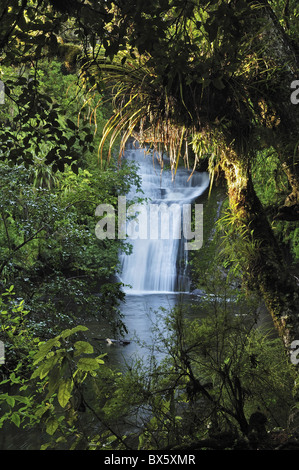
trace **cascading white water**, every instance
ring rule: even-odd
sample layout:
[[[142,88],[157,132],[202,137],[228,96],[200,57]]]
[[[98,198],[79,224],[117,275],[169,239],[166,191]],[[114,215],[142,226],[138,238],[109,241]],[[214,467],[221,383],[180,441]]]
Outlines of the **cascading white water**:
[[[147,229],[147,236],[143,237],[134,233],[134,221],[127,225],[128,240],[132,245],[132,254],[121,256],[122,270],[121,280],[124,284],[132,287],[124,289],[128,293],[169,293],[187,291],[187,281],[184,271],[188,252],[184,248],[184,237],[179,238],[175,235],[181,231],[182,215],[183,204],[190,204],[198,198],[207,188],[209,184],[209,178],[208,173],[194,172],[189,182],[190,170],[179,168],[173,182],[171,171],[164,169],[162,173],[160,164],[151,154],[147,154],[141,149],[130,148],[125,151],[125,158],[139,164],[141,181],[142,196],[148,200],[144,205],[146,209],[150,223]],[[169,216],[169,232],[162,234],[163,220]],[[128,198],[136,194],[136,188],[132,188]],[[154,209],[158,211],[159,215],[157,219]]]

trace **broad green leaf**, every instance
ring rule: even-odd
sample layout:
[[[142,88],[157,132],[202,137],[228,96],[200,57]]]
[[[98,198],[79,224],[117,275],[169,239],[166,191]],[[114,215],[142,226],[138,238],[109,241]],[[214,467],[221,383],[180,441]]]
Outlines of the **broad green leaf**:
[[[18,427],[20,426],[20,418],[19,414],[15,413],[13,413],[11,419],[14,424]]]
[[[44,343],[43,343],[39,346],[39,350],[34,357],[35,359],[34,364],[36,364],[39,362],[49,353],[53,346],[59,347],[60,345],[60,343],[59,338],[53,338]]]
[[[14,397],[10,396],[7,396],[6,401],[11,407],[14,407],[15,403],[15,401]]]
[[[100,355],[96,357],[96,361],[100,364],[104,364],[105,363],[103,359],[101,359],[107,355],[105,354],[101,354],[103,355]]]
[[[46,361],[39,366],[33,373],[31,376],[31,379],[38,377],[40,377],[40,379],[42,379],[47,376],[47,375],[51,369],[56,363],[58,359],[58,357],[54,356],[47,361]]]
[[[99,363],[97,359],[91,358],[81,358],[78,362],[77,366],[79,370],[82,370],[87,372],[95,370],[99,368]]]
[[[94,352],[94,348],[93,347],[90,343],[83,341],[78,341],[74,343],[74,346],[76,350],[74,355],[85,354],[91,354]]]
[[[30,398],[25,396],[18,395],[14,395],[14,397],[13,398],[20,403],[28,404],[29,406],[30,402]]]
[[[80,325],[77,326],[71,329],[67,329],[61,333],[60,337],[65,339],[66,338],[73,334],[74,334],[80,331],[87,331],[88,329],[87,327]]]
[[[49,372],[56,363],[58,359],[57,357],[52,357],[52,358],[44,363],[41,370],[39,375],[40,377],[40,379],[42,379],[47,376]]]
[[[45,450],[52,444],[49,442],[40,446],[42,447],[39,449],[44,450]]]
[[[48,390],[49,390],[47,397],[51,397],[58,387],[60,380],[61,376],[61,372],[60,368],[56,366],[49,372]]]
[[[35,416],[39,418],[40,419],[48,410],[49,412],[49,405],[43,405],[45,406],[42,406],[35,412]]]
[[[74,384],[72,379],[68,379],[66,380],[65,380],[60,384],[58,392],[58,400],[60,405],[64,408],[67,404],[68,403],[71,396],[72,391]]]
[[[58,420],[57,420],[54,418],[50,418],[47,422],[46,427],[46,431],[49,435],[53,435],[57,429],[59,424]]]
[[[33,379],[37,377],[39,377],[39,375],[41,371],[43,366],[39,366],[32,374],[30,378]]]

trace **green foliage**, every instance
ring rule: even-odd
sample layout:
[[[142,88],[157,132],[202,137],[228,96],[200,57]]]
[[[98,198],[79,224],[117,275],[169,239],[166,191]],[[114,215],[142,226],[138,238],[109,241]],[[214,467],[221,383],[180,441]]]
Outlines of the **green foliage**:
[[[219,257],[223,259],[223,266],[226,268],[230,268],[233,277],[241,277],[242,274],[247,265],[253,262],[257,262],[261,241],[254,239],[253,232],[248,225],[247,221],[240,220],[240,216],[237,209],[235,211],[233,207],[229,207],[217,222],[219,232],[222,234],[222,242]]]
[[[214,259],[218,257],[223,242],[222,235],[217,222],[222,215],[223,215],[227,205],[227,201],[225,189],[221,183],[219,186],[214,186],[210,194],[208,195],[204,195],[202,202],[204,204],[203,219],[203,245],[201,249],[190,252],[188,263],[192,286],[191,291],[195,288],[208,287],[208,283],[206,286],[206,274],[210,271],[210,267]]]
[[[1,427],[12,423],[19,428],[44,433],[44,448],[50,447],[77,446],[77,442],[87,440],[79,430],[78,415],[84,406],[83,388],[92,382],[92,390],[106,387],[99,385],[106,380],[113,382],[113,372],[103,364],[102,354],[96,353],[84,336],[87,327],[78,326],[78,315],[92,315],[105,320],[121,335],[125,330],[119,312],[119,302],[123,299],[122,284],[114,280],[119,268],[119,251],[129,249],[121,240],[98,240],[95,235],[95,208],[102,203],[116,204],[118,195],[126,195],[132,183],[139,185],[134,168],[124,164],[121,169],[111,160],[111,166],[100,167],[91,136],[97,126],[100,130],[105,124],[106,106],[98,107],[96,118],[90,116],[90,106],[84,106],[84,97],[76,87],[76,78],[62,75],[59,64],[54,61],[34,68],[35,80],[31,80],[33,70],[19,70],[3,67],[8,92],[5,103],[0,110],[3,139],[0,168],[1,185],[0,212],[1,289],[3,293],[1,301],[1,339],[5,344],[6,362],[1,367],[2,388],[0,399],[2,411]],[[17,300],[13,301],[12,288],[7,294],[4,289],[14,283]],[[111,431],[100,440],[111,442]],[[104,426],[103,433],[110,429]],[[100,101],[99,95],[93,98]]]
[[[19,427],[28,419],[31,423],[32,415],[31,410],[35,405],[33,396],[28,390],[28,381],[31,373],[33,357],[37,349],[39,339],[34,335],[34,329],[30,323],[30,312],[24,308],[24,301],[19,299],[15,299],[14,287],[12,285],[8,290],[3,293],[0,298],[0,338],[4,345],[5,349],[5,362],[1,366],[1,384],[0,403],[2,414],[0,421],[0,427],[1,429],[6,421],[11,421],[15,426]]]
[[[287,195],[288,187],[287,179],[281,167],[280,161],[277,152],[272,148],[266,150],[257,152],[256,156],[253,162],[253,179],[258,196],[264,206],[267,207],[275,206],[282,203],[285,196]]]
[[[82,384],[90,373],[92,377],[103,362],[102,355],[95,357],[89,357],[94,351],[92,346],[85,341],[76,341],[71,345],[69,341],[69,337],[81,331],[86,331],[87,327],[77,326],[71,329],[64,330],[61,334],[45,343],[39,345],[39,350],[35,355],[33,365],[37,366],[30,379],[38,378],[42,379],[47,378],[47,386],[48,392],[46,400],[57,393],[57,399],[59,404],[63,409],[67,406],[72,396],[73,389],[79,390]]]
[[[34,329],[30,322],[30,311],[25,308],[24,301],[15,297],[14,286],[12,286],[3,293],[0,298],[0,308],[1,312],[0,321],[0,337],[5,346],[5,363],[1,368],[1,375],[5,377],[6,371],[13,371],[15,377],[17,372],[24,375],[28,374],[27,368],[31,360],[37,346],[38,338],[34,338]]]
[[[12,168],[2,165],[0,169],[2,179],[0,236],[2,261],[0,268],[4,284],[14,283],[23,293],[40,318],[44,300],[57,298],[56,309],[63,308],[62,313],[67,314],[68,308],[63,306],[63,299],[68,291],[68,304],[71,298],[77,306],[86,309],[91,293],[98,283],[107,284],[119,269],[118,253],[120,249],[125,248],[118,240],[99,241],[94,234],[96,222],[94,211],[99,202],[116,201],[116,186],[125,191],[128,189],[132,175],[127,168],[122,171],[122,184],[118,184],[120,175],[112,169],[107,170],[102,179],[89,173],[79,172],[78,176],[70,172],[60,176],[61,185],[57,192],[44,188],[35,188],[30,181],[30,172],[21,166]],[[121,284],[115,284],[112,295],[103,297],[102,309],[104,314],[111,311],[112,304],[117,306],[117,299],[121,299]],[[64,191],[69,184],[73,187],[71,191]],[[94,309],[95,299],[88,308]]]
[[[298,232],[296,221],[292,222],[276,220],[275,215],[277,217],[279,206],[282,206],[290,190],[286,175],[282,169],[280,160],[276,151],[270,148],[269,150],[258,152],[254,161],[253,170],[253,179],[257,194],[260,200],[265,207],[269,217],[272,222],[272,226],[277,237],[282,247],[286,248],[289,252],[295,263],[298,261]]]
[[[294,266],[299,260],[299,232],[296,222],[284,222],[276,221],[275,224],[275,230],[278,236],[283,247],[285,247],[291,256],[291,263],[293,260]]]
[[[5,104],[0,109],[3,131],[11,134],[7,142],[7,152],[1,154],[5,161],[0,165],[1,181],[1,201],[0,225],[1,257],[0,272],[4,285],[14,284],[20,296],[24,297],[39,320],[40,325],[48,325],[50,329],[72,317],[72,313],[83,311],[111,317],[118,312],[118,303],[123,297],[120,283],[108,285],[119,269],[118,251],[127,249],[126,245],[117,240],[99,241],[94,232],[96,223],[95,210],[98,204],[104,203],[117,204],[117,196],[126,194],[132,183],[139,185],[134,168],[125,164],[119,169],[113,160],[108,168],[100,168],[89,137],[85,138],[84,127],[90,137],[96,126],[100,130],[106,121],[105,116],[106,106],[99,107],[91,119],[91,104],[86,102],[83,93],[77,86],[76,77],[62,75],[58,61],[41,62],[35,69],[35,82],[29,81],[33,70],[19,70],[3,67],[3,71],[15,85],[8,94]],[[55,147],[65,150],[66,159],[61,166],[60,152],[51,152]],[[80,156],[75,165],[69,157],[68,149]],[[24,144],[16,160],[10,150]],[[92,295],[94,291],[112,292],[96,298]],[[27,89],[29,85],[33,87],[31,95]],[[101,101],[99,95],[92,100]],[[27,112],[33,115],[27,120]],[[54,160],[49,159],[49,151]],[[24,160],[24,155],[28,155],[28,160]]]
[[[299,260],[299,229],[297,228],[296,228],[293,233],[292,236],[292,249],[294,256],[296,260]]]
[[[296,1],[292,0],[288,1],[280,0],[273,2],[273,8],[281,24],[286,30],[293,40],[298,40],[299,12],[298,5]]]
[[[269,431],[279,424],[284,427],[295,402],[292,393],[295,375],[285,355],[282,343],[266,332],[255,327],[255,318],[250,311],[237,315],[233,314],[234,308],[238,312],[237,301],[231,309],[220,300],[210,298],[206,305],[210,313],[203,318],[191,320],[186,318],[184,311],[179,308],[165,318],[159,317],[157,324],[158,334],[155,347],[166,352],[164,363],[148,371],[151,378],[151,392],[147,401],[153,415],[147,423],[139,438],[139,449],[153,449],[177,446],[182,449],[192,442],[200,448],[205,439],[219,437],[218,444],[210,440],[209,445],[221,448],[221,433],[230,433],[232,437],[230,447],[239,439],[242,434],[250,436],[250,417],[257,409],[265,414],[268,421],[267,427]]]
[[[0,428],[6,430],[8,423],[28,432],[41,433],[42,449],[51,448],[94,448],[98,439],[103,446],[115,440],[121,443],[123,439],[117,435],[103,419],[105,415],[98,408],[98,402],[104,405],[116,382],[117,375],[104,364],[105,354],[98,354],[84,336],[87,328],[81,325],[63,330],[60,334],[45,341],[40,340],[30,318],[30,312],[24,309],[24,301],[13,301],[14,292],[12,287],[1,296],[1,324],[0,337],[5,345],[5,364],[1,365],[1,383],[0,403],[1,409]],[[98,423],[95,435],[90,428],[90,419],[96,419]],[[85,421],[84,412],[89,412],[89,420]]]
[[[10,118],[3,122],[3,117],[0,131],[3,144],[1,151],[2,159],[10,163],[23,163],[27,169],[36,159],[43,159],[45,165],[52,165],[52,171],[63,170],[65,165],[73,163],[79,166],[82,159],[82,154],[88,150],[92,139],[89,126],[79,128],[72,120],[63,118],[64,109],[51,97],[40,92],[40,86],[37,79],[29,75],[28,77],[18,76],[5,81],[6,101],[13,103],[9,108]],[[7,115],[5,108],[3,112]]]
[[[1,338],[5,345],[6,360],[2,374],[0,402],[3,413],[0,422],[0,428],[4,426],[5,422],[10,421],[16,426],[30,429],[43,424],[46,434],[51,436],[60,431],[61,436],[56,438],[57,443],[65,442],[67,435],[72,435],[72,424],[75,419],[78,405],[77,401],[81,396],[81,391],[83,383],[97,374],[99,367],[104,364],[103,355],[95,355],[93,348],[89,343],[78,338],[78,334],[87,330],[87,328],[79,325],[71,329],[64,330],[61,334],[47,341],[40,341],[27,318],[28,312],[24,310],[23,301],[18,304],[12,302],[13,287],[1,297]],[[68,411],[64,414],[60,414],[56,404]]]

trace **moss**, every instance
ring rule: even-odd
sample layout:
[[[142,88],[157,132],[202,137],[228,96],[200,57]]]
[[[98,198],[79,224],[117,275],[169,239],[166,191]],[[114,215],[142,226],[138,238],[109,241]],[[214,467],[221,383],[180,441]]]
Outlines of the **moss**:
[[[205,282],[205,273],[210,268],[213,258],[214,260],[219,247],[219,236],[216,225],[219,217],[227,199],[226,190],[223,184],[218,185],[220,186],[214,186],[211,191],[211,192],[209,197],[207,191],[198,202],[203,204],[203,245],[201,249],[190,252],[190,265],[191,285],[192,289],[203,287]]]
[[[65,69],[68,73],[73,73],[76,71],[77,65],[77,61],[78,57],[82,52],[81,48],[78,46],[73,44],[67,43],[63,44],[59,44],[58,48],[57,53],[58,58],[63,61]]]

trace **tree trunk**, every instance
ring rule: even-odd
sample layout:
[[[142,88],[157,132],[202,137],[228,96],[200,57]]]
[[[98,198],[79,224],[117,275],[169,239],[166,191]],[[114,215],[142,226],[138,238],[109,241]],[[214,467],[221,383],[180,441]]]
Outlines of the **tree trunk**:
[[[288,205],[299,204],[299,177],[298,172],[294,171],[293,168],[293,164],[291,167],[286,163],[288,162],[283,162],[282,167],[287,177],[292,190],[291,194],[286,198],[285,205],[290,206]]]
[[[263,208],[254,190],[251,175],[249,157],[240,154],[237,139],[233,147],[227,142],[232,142],[232,138],[226,138],[222,159],[222,165],[228,185],[230,207],[238,224],[246,227],[247,237],[255,247],[251,252],[244,268],[244,273],[247,277],[250,286],[259,290],[271,315],[275,326],[286,347],[289,347],[293,340],[299,340],[299,288],[294,277],[290,274]],[[291,193],[284,204],[291,205],[298,203],[299,185],[298,142],[299,117],[298,108],[291,101],[291,83],[298,78],[299,65],[297,56],[292,44],[266,0],[255,0],[260,7],[253,11],[257,19],[257,25],[262,20],[265,26],[263,32],[257,35],[253,49],[275,67],[275,73],[271,77],[271,87],[258,77],[256,87],[252,87],[253,93],[251,100],[255,107],[256,113],[259,114],[259,101],[263,101],[270,113],[274,113],[275,123],[270,131],[270,144],[276,148],[283,168],[288,178]]]
[[[254,190],[250,169],[249,160],[238,156],[233,149],[227,149],[222,158],[222,165],[228,185],[230,206],[235,218],[236,222],[246,228],[247,237],[245,242],[252,243],[255,249],[250,251],[250,256],[244,267],[244,274],[251,289],[258,289],[264,299],[266,306],[270,313],[275,327],[287,348],[292,341],[299,338],[299,290],[294,277],[289,274],[288,266],[284,262],[283,257],[261,203]]]

